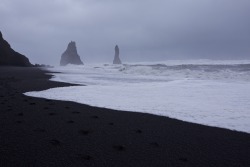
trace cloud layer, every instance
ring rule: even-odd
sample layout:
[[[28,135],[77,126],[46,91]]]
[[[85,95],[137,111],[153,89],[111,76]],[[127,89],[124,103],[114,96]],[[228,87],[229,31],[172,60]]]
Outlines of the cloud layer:
[[[76,41],[78,52],[85,63],[96,61],[103,62],[111,62],[114,54],[114,45],[119,44],[121,55],[121,59],[125,61],[142,61],[176,59],[202,58],[211,59],[250,59],[250,0],[244,0],[158,0],[154,1],[150,0],[119,0],[121,1],[109,0],[104,1],[98,0],[2,0],[0,6],[0,28],[4,37],[12,44],[13,48],[29,57],[32,63],[58,64],[61,55],[71,40]]]

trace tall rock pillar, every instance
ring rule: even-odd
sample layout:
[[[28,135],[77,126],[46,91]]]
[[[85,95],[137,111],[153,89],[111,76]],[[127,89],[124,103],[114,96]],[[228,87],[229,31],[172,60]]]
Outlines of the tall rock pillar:
[[[113,64],[122,64],[122,63],[119,57],[119,48],[116,44],[115,49],[115,54],[113,62]]]
[[[66,50],[62,55],[61,57],[60,64],[62,66],[64,66],[68,64],[82,65],[83,63],[80,58],[80,57],[77,52],[76,45],[77,44],[73,41],[71,41],[68,45],[68,46]]]

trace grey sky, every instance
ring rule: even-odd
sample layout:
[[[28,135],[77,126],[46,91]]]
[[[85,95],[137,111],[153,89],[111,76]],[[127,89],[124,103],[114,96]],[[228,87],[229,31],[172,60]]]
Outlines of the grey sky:
[[[0,28],[4,37],[12,46],[17,51],[28,56],[32,63],[59,64],[60,57],[71,40],[76,41],[78,52],[84,62],[85,63],[97,61],[100,62],[112,62],[114,54],[114,48],[117,43],[120,47],[121,59],[124,61],[143,61],[175,59],[203,58],[208,59],[250,59],[250,0],[104,0],[1,0],[0,7]]]

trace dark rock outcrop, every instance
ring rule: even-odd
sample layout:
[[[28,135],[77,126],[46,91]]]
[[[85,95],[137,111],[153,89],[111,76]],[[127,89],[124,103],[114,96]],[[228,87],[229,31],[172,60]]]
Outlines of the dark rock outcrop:
[[[3,39],[2,34],[0,31],[0,65],[7,66],[23,66],[28,67],[33,65],[30,63],[28,58],[21,54],[13,50],[10,45],[7,41]]]
[[[80,58],[77,52],[76,43],[72,41],[68,44],[68,46],[66,50],[62,55],[61,57],[60,64],[62,66],[64,66],[68,64],[82,65],[83,63]]]
[[[119,56],[119,48],[116,44],[115,49],[115,54],[113,62],[113,64],[122,64],[120,59]]]
[[[53,68],[54,66],[43,64],[35,64],[34,67],[42,67],[49,68]]]

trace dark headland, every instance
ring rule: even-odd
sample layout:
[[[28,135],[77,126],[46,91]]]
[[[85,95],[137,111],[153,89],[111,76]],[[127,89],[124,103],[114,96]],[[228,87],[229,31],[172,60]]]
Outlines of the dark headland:
[[[29,62],[29,59],[25,56],[19,53],[12,49],[10,45],[3,37],[1,31],[0,32],[0,66],[18,66],[29,67],[33,65]]]
[[[5,167],[27,167],[31,166],[40,167],[86,166],[129,167],[145,167],[188,166],[192,167],[209,166],[223,166],[227,167],[234,166],[250,166],[250,134],[242,133],[219,128],[209,127],[154,115],[138,113],[118,111],[108,109],[98,108],[72,102],[60,101],[29,97],[23,95],[24,92],[31,91],[37,91],[55,87],[68,86],[70,84],[49,81],[50,75],[46,75],[47,71],[33,67],[28,68],[20,67],[0,67],[0,166]]]

